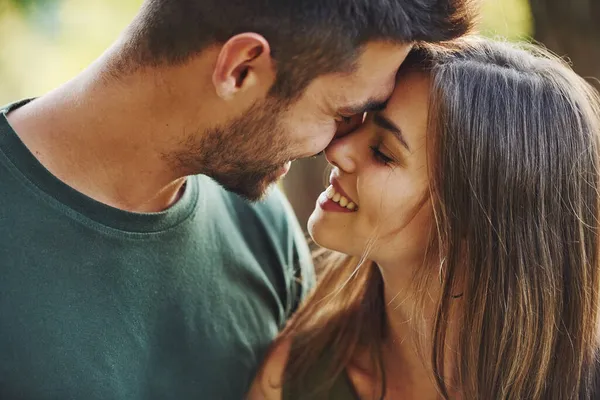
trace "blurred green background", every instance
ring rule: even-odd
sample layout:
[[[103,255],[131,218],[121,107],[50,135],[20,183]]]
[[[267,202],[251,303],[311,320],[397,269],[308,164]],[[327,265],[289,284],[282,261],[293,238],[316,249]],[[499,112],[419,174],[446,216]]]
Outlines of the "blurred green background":
[[[0,104],[4,104],[19,98],[40,95],[72,77],[102,53],[117,37],[121,31],[132,18],[141,4],[141,0],[0,0],[0,35],[2,39],[0,49]],[[486,33],[506,35],[513,38],[531,33],[531,21],[527,0],[485,0],[483,5],[482,28]]]

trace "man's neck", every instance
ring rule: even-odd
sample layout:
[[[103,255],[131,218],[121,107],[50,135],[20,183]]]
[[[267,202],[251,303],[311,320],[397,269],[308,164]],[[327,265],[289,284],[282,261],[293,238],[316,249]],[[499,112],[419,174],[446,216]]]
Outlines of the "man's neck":
[[[173,123],[167,124],[163,121],[177,121],[176,117],[170,119],[152,102],[156,91],[144,84],[136,85],[135,80],[126,88],[89,79],[84,74],[61,87],[9,114],[8,119],[18,135],[34,156],[55,176],[75,189],[98,201],[117,208],[134,212],[156,212],[168,208],[179,198],[185,179],[185,174],[175,169],[165,157],[174,147],[173,138],[179,129],[184,130]]]

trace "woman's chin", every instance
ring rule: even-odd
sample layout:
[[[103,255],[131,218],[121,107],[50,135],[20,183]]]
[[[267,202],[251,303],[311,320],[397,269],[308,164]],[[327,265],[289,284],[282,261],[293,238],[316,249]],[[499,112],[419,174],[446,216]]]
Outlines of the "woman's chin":
[[[308,219],[307,226],[307,230],[312,239],[315,240],[313,233],[315,229],[315,225],[317,222],[318,216],[316,216],[317,212],[317,210],[313,210],[313,211],[309,218]]]
[[[311,215],[308,220],[307,226],[307,230],[313,241],[319,245],[319,246],[329,248],[326,244],[329,240],[327,240],[333,233],[331,228],[327,222],[323,220],[322,215],[322,210],[317,206]]]
[[[338,228],[331,225],[330,221],[325,221],[320,218],[319,211],[321,210],[315,210],[308,220],[307,229],[310,236],[315,243],[321,247],[331,250],[346,254],[350,254],[351,252],[349,248],[349,238]]]

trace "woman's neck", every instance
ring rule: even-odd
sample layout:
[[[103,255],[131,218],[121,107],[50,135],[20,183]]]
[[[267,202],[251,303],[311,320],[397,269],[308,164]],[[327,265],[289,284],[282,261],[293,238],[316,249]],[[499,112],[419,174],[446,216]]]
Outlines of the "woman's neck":
[[[435,399],[439,397],[435,382],[431,361],[433,338],[432,334],[434,326],[441,286],[435,272],[430,276],[421,278],[414,272],[423,266],[415,262],[411,269],[409,265],[379,265],[384,285],[384,302],[386,309],[386,329],[381,351],[387,384],[388,398],[396,398],[401,396],[405,398]],[[457,325],[450,323],[445,346],[455,347],[457,330],[452,328]],[[448,376],[451,369],[451,360],[446,359],[444,376]],[[455,352],[446,351],[447,355]],[[432,272],[436,266],[431,266]]]

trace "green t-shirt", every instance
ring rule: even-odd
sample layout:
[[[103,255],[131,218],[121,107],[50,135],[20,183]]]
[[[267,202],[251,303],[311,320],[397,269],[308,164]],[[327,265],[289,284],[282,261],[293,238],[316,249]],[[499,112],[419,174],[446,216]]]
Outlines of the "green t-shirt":
[[[189,177],[183,197],[167,211],[149,214],[130,213],[106,206],[72,189],[49,173],[30,153],[7,122],[5,109],[0,115],[0,399],[115,399],[240,400],[244,395],[270,343],[314,280],[310,256],[302,233],[284,196],[275,188],[263,202],[251,204],[226,191],[205,175]]]

